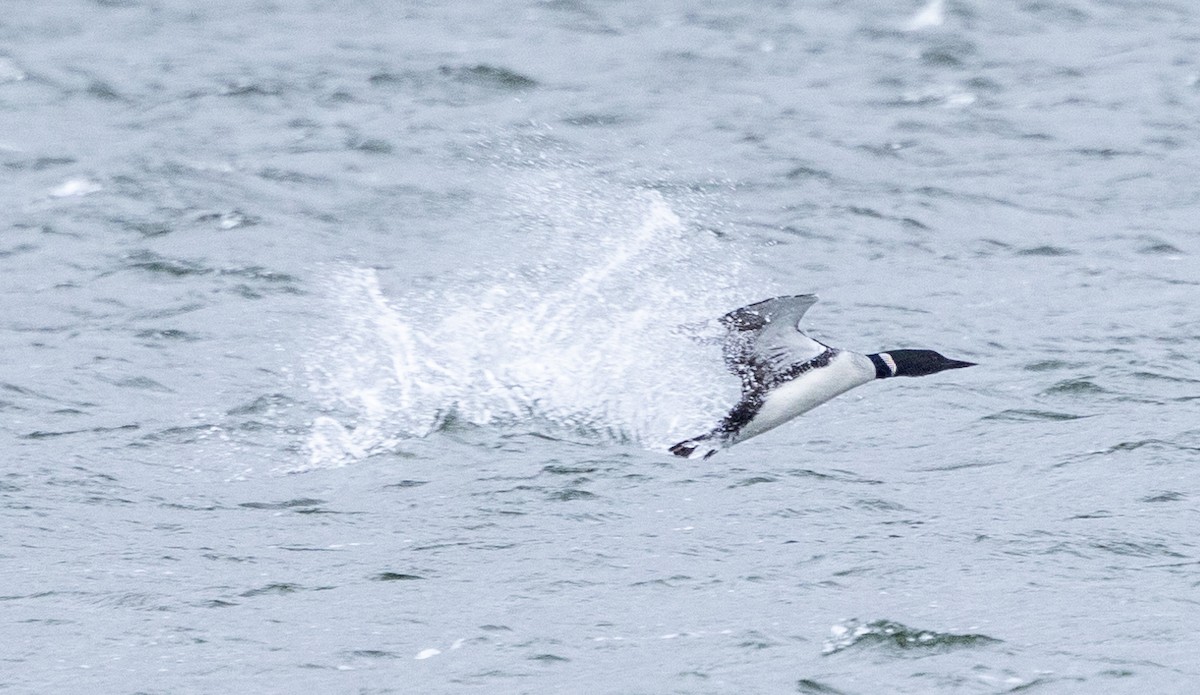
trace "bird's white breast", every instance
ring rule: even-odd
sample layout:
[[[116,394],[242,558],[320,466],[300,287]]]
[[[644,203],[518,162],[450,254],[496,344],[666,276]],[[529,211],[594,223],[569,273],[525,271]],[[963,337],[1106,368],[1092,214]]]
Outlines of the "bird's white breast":
[[[767,431],[851,389],[875,379],[874,367],[867,357],[848,351],[841,351],[836,354],[828,365],[810,370],[791,380],[776,387],[767,393],[761,407],[752,420],[739,431],[735,441],[740,441]]]

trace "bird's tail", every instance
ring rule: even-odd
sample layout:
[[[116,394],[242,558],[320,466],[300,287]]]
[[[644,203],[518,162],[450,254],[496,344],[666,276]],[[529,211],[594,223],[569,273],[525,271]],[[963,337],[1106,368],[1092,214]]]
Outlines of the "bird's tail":
[[[725,447],[726,443],[711,433],[692,438],[673,445],[669,450],[673,454],[682,458],[693,459],[702,458],[707,459]]]

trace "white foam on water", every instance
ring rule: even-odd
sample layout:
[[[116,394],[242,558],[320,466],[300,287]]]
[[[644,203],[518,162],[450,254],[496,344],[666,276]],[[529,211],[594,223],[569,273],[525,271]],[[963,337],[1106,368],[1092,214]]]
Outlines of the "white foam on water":
[[[906,22],[903,28],[907,31],[915,31],[942,26],[945,21],[945,4],[944,0],[931,0],[920,11]]]
[[[28,75],[17,63],[10,58],[4,56],[0,56],[0,84],[25,80]]]
[[[94,181],[82,178],[70,179],[49,191],[49,195],[56,198],[67,197],[77,197],[89,195],[98,192],[102,190],[102,186]]]
[[[524,261],[486,271],[465,270],[424,291],[385,297],[375,270],[345,267],[330,275],[330,297],[340,324],[308,360],[311,389],[329,413],[315,420],[308,440],[309,467],[327,467],[397,448],[448,426],[467,424],[599,444],[623,443],[658,449],[711,426],[737,396],[737,380],[724,372],[715,318],[744,302],[762,298],[742,280],[742,264],[733,245],[681,218],[659,192],[627,188],[584,177],[575,169],[513,172],[511,211],[523,222],[514,238],[495,242],[521,245]]]

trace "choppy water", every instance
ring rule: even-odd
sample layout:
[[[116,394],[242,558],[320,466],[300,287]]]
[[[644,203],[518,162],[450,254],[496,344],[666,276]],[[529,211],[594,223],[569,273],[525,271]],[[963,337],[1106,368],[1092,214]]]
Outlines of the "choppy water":
[[[0,471],[0,689],[9,692],[715,693],[1188,692],[1200,678],[1199,413],[1200,17],[1191,2],[1173,1],[644,3],[230,2],[212,6],[153,0],[9,1],[0,17],[0,425],[4,467]],[[705,463],[677,461],[663,448],[712,424],[737,392],[703,323],[745,302],[810,290],[823,296],[806,321],[819,339],[859,351],[926,346],[983,366],[912,382],[872,384]]]

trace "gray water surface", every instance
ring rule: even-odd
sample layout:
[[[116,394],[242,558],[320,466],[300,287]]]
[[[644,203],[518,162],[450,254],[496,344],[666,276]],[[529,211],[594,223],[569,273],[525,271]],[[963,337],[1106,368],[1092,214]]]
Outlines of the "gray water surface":
[[[1102,0],[895,2],[227,2],[10,0],[0,15],[0,528],[0,690],[7,692],[631,693],[1190,693],[1200,676],[1199,311],[1200,17],[1191,3]],[[700,463],[669,457],[667,445],[710,428],[737,396],[709,320],[745,303],[805,291],[822,295],[804,323],[817,339],[860,352],[924,346],[981,366],[922,379],[868,384],[785,426]]]

